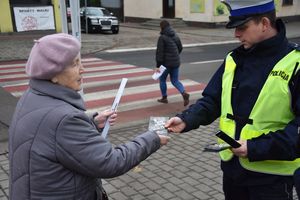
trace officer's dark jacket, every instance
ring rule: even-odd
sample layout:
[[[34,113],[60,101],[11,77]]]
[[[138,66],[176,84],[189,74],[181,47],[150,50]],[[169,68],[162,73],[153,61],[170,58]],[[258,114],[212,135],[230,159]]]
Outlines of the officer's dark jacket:
[[[173,29],[169,26],[167,26],[161,31],[160,36],[157,43],[156,58],[157,68],[161,65],[163,65],[168,68],[173,67],[179,67],[180,65],[180,58],[179,54],[181,53],[182,49],[182,44],[179,37],[177,35]]]
[[[277,24],[278,34],[271,38],[256,44],[253,48],[246,50],[241,46],[233,50],[232,56],[237,66],[233,82],[232,95],[232,106],[234,115],[247,119],[268,76],[275,64],[295,48],[287,41],[285,27],[281,20],[277,20]],[[249,161],[272,160],[294,160],[299,155],[295,148],[298,137],[298,128],[300,125],[300,77],[299,72],[294,75],[289,84],[292,95],[292,105],[296,118],[289,123],[284,130],[281,130],[247,141],[248,154]],[[222,78],[224,70],[224,62],[213,76],[203,92],[203,97],[181,114],[177,115],[185,121],[187,125],[184,132],[197,128],[201,125],[207,125],[213,122],[220,116],[221,105]],[[274,181],[277,176],[270,176],[247,171],[240,166],[238,159],[234,158],[229,162],[222,162],[221,166],[224,174],[237,179],[241,179],[241,184],[263,184],[270,181]],[[235,137],[238,139],[241,130],[245,124],[237,123],[237,128]],[[265,181],[255,182],[257,176],[266,176]]]

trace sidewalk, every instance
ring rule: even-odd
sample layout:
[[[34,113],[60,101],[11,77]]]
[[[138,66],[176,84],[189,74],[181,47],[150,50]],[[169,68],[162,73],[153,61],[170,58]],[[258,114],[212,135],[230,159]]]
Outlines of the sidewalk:
[[[96,33],[88,34],[82,33],[81,37],[82,43],[82,47],[81,52],[83,56],[92,56],[93,53],[109,50],[121,49],[136,48],[155,47],[159,36],[159,29],[154,27],[147,27],[141,26],[138,24],[128,23],[126,24],[121,24],[120,30],[120,34],[102,33]],[[48,34],[55,33],[52,31],[41,31],[43,32],[22,33],[4,34],[0,34],[0,61],[20,60],[20,59],[24,60],[28,58],[31,49],[33,45],[33,40]],[[181,39],[183,44],[205,43],[210,42],[234,40],[233,35],[231,30],[221,29],[220,30],[214,29],[204,29],[192,27],[185,28],[187,29],[180,28],[176,30]]]
[[[219,200],[223,199],[221,182],[222,180],[221,171],[219,167],[219,158],[217,154],[213,153],[203,153],[202,150],[204,145],[212,141],[212,135],[217,129],[216,123],[182,135],[171,135],[172,138],[168,145],[163,147],[135,168],[126,174],[116,178],[103,180],[104,187],[108,193],[110,200],[193,200],[197,199],[204,200]],[[139,124],[141,125],[114,130],[110,133],[109,138],[113,144],[117,145],[130,140],[136,135],[147,130],[147,124]],[[9,171],[8,164],[7,155],[0,155],[0,200],[7,200],[8,188],[8,175]]]
[[[171,140],[168,145],[163,147],[144,161],[138,166],[126,174],[116,178],[103,180],[104,186],[108,193],[111,200],[208,200],[219,200],[224,199],[222,191],[222,173],[219,166],[220,160],[217,154],[202,152],[203,148],[206,144],[214,142],[213,133],[218,130],[218,121],[212,124],[180,135],[171,135]],[[83,56],[91,55],[96,52],[112,49],[142,48],[147,47],[155,47],[159,33],[159,29],[148,28],[132,23],[121,24],[120,32],[118,35],[106,34],[82,34],[82,52]],[[38,32],[28,34],[24,33],[4,34],[0,34],[0,61],[4,62],[8,62],[12,60],[26,60],[33,44],[33,39],[37,39],[52,32],[47,31],[42,33]],[[224,28],[211,28],[190,27],[186,28],[175,29],[185,45],[190,44],[199,44],[223,41],[230,41],[235,40],[233,37],[233,30],[229,30]],[[136,135],[147,130],[147,122],[121,127],[112,127],[109,137],[109,139],[115,146],[130,140]],[[8,154],[2,154],[0,157],[0,200],[8,200],[8,181],[9,168],[8,161]],[[287,23],[287,34],[289,38],[300,37],[300,22]]]
[[[224,200],[222,189],[222,173],[220,167],[220,160],[218,154],[214,153],[202,152],[203,148],[206,144],[215,142],[213,135],[218,129],[218,122],[212,124],[184,134],[178,134],[171,135],[171,140],[168,145],[163,147],[153,154],[139,165],[125,174],[116,178],[102,180],[105,189],[109,195],[109,200]],[[129,140],[140,133],[146,131],[148,124],[141,124],[136,126],[113,130],[108,137],[111,142],[116,145],[123,143]],[[8,154],[0,155],[0,200],[8,200],[8,175],[9,171],[8,160]],[[298,199],[294,192],[294,200]]]
[[[115,35],[115,34],[106,33],[102,34],[86,34],[82,33],[82,56],[88,56],[94,53],[107,50],[120,49],[136,48],[155,47],[159,34],[159,28],[142,26],[137,23],[122,23],[120,29],[120,33]],[[0,34],[0,61],[18,60],[22,59],[24,60],[28,58],[30,51],[33,45],[33,40],[41,37],[47,34],[53,33],[53,31],[46,31],[42,32],[22,33],[4,34]],[[224,27],[214,28],[190,27],[175,28],[184,45],[195,44],[200,44],[216,42],[223,42],[236,40],[233,35],[234,31],[233,29],[225,29]],[[288,38],[300,37],[300,22],[290,22],[286,24]]]

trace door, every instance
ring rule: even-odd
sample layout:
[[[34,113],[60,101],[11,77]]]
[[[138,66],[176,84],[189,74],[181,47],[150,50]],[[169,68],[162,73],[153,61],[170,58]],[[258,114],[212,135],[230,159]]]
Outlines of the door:
[[[174,18],[175,16],[175,0],[163,0],[163,18]]]

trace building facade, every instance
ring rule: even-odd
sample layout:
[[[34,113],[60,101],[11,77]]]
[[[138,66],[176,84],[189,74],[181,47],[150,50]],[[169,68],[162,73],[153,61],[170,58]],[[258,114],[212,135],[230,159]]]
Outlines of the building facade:
[[[143,21],[151,19],[168,18],[176,18],[181,19],[185,22],[192,24],[213,24],[225,22],[228,20],[228,15],[229,13],[225,5],[218,0],[150,0],[146,1],[134,0],[124,0],[124,15],[125,21]],[[296,19],[300,20],[300,0],[275,0],[277,15],[279,17],[287,17],[291,19]]]
[[[228,20],[228,11],[224,4],[220,3],[220,0],[139,0],[100,0],[102,6],[112,10],[119,18],[123,22],[141,22],[153,19],[159,19],[164,18],[173,19],[180,19],[188,24],[195,25],[213,25],[225,22]],[[62,28],[59,3],[61,0],[0,0],[0,33],[25,31],[34,29],[37,30],[53,29],[57,32],[61,32]],[[278,17],[300,20],[300,0],[275,0],[277,13]],[[28,17],[28,12],[36,13],[33,18]],[[27,13],[26,17],[21,15]]]

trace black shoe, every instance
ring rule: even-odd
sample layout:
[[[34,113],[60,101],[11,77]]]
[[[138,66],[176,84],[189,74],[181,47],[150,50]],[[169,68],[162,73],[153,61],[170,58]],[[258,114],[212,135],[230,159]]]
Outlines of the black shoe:
[[[162,98],[157,100],[158,102],[163,103],[168,103],[168,101],[167,97],[162,97]]]
[[[184,92],[182,94],[184,102],[184,106],[187,106],[189,103],[189,99],[190,95],[188,93]]]

